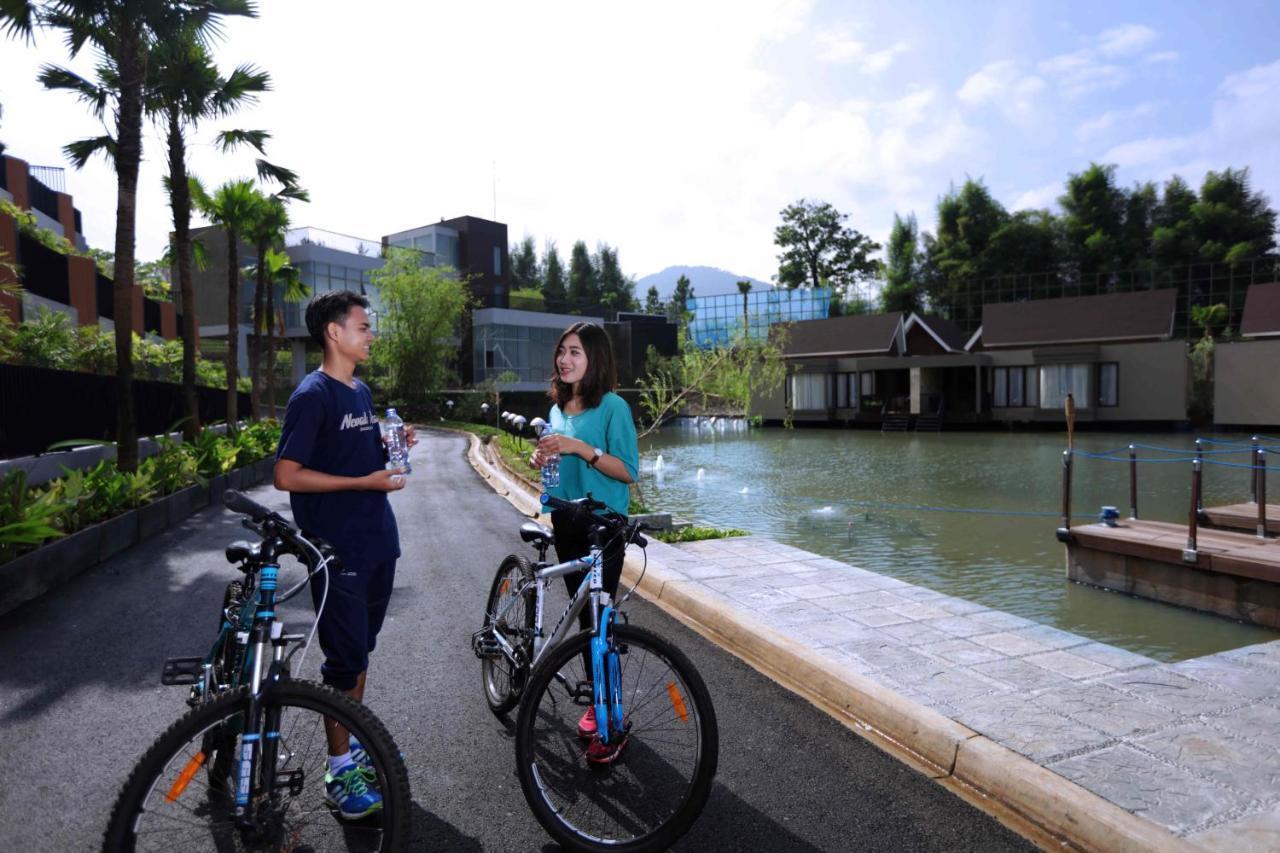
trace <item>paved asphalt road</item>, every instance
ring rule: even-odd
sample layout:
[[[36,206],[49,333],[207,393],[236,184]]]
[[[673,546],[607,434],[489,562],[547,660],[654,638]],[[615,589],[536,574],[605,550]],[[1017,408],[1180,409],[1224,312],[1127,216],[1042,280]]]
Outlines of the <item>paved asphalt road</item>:
[[[230,512],[213,507],[0,620],[0,850],[68,851],[97,849],[111,803],[131,766],[159,732],[184,711],[185,688],[159,686],[158,677],[165,657],[202,654],[210,641],[223,586],[233,573],[220,554],[225,543],[246,535]],[[534,851],[555,849],[530,813],[514,775],[512,731],[486,707],[468,637],[477,626],[493,569],[506,553],[524,547],[514,534],[521,516],[469,469],[463,439],[429,432],[414,453],[415,472],[407,489],[392,496],[403,539],[395,595],[370,671],[368,702],[387,724],[406,756],[415,802],[415,849],[449,851]],[[688,653],[710,687],[720,724],[720,770],[705,812],[676,849],[692,851],[1025,850],[1032,846],[985,815],[871,746],[808,704],[635,597],[627,608],[634,622],[664,633]],[[252,492],[257,500],[287,510],[287,499],[267,485]],[[309,621],[301,599],[283,617],[295,630]],[[307,659],[303,677],[318,677],[318,648]]]

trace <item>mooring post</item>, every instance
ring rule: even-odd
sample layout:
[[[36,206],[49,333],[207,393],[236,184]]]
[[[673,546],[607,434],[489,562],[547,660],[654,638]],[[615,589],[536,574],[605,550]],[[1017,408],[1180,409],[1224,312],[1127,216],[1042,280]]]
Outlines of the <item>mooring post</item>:
[[[1137,462],[1136,451],[1134,445],[1130,443],[1129,448],[1129,480],[1130,502],[1130,518],[1136,520],[1138,516],[1137,487]]]
[[[1259,539],[1265,539],[1267,522],[1266,513],[1266,448],[1259,447],[1256,452],[1255,461],[1255,479],[1257,514],[1257,527],[1256,534]]]
[[[1058,540],[1064,542],[1070,542],[1071,512],[1072,449],[1068,449],[1063,452],[1062,523],[1056,533]]]
[[[1201,473],[1202,461],[1199,455],[1193,459],[1192,486],[1192,494],[1189,515],[1187,545],[1183,552],[1183,562],[1194,563],[1198,562],[1197,539],[1197,530],[1201,492]]]
[[[1257,492],[1257,470],[1251,471],[1250,484],[1250,502],[1256,503],[1258,499]],[[1251,438],[1252,447],[1251,460],[1256,461],[1260,447],[1259,437],[1256,435]]]
[[[1196,466],[1195,470],[1198,472],[1202,470],[1203,460],[1203,447],[1201,439],[1197,438],[1195,441],[1195,458]],[[1194,507],[1196,514],[1200,515],[1203,511],[1201,495],[1199,488],[1197,486],[1196,493],[1196,501]]]

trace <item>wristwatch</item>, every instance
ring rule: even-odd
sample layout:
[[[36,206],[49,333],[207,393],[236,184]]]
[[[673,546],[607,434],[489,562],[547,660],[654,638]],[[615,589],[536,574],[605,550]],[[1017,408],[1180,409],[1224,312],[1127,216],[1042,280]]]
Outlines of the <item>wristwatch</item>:
[[[594,467],[604,454],[603,450],[597,447],[592,450],[592,456],[587,463],[589,467]]]

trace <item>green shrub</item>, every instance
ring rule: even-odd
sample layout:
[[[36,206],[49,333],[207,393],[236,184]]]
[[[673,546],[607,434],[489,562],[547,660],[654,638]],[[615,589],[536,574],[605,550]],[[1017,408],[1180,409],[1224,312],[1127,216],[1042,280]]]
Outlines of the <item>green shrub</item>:
[[[55,525],[62,508],[57,495],[27,488],[26,471],[12,470],[0,482],[0,563],[11,560],[24,551],[30,550],[44,541],[64,535]]]
[[[671,544],[750,535],[748,531],[732,528],[722,528],[692,526],[669,531],[654,531],[651,535],[658,540]]]

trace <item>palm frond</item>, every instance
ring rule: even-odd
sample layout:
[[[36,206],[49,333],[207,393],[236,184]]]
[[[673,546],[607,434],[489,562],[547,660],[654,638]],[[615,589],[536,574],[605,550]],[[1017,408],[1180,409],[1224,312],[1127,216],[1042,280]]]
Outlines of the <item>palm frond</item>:
[[[34,5],[26,0],[0,0],[0,23],[4,23],[4,30],[11,37],[20,37],[29,44],[34,43],[34,29],[37,22],[36,11]]]
[[[116,154],[116,140],[109,134],[96,137],[86,138],[69,143],[63,147],[63,151],[76,169],[82,169],[95,154],[100,154],[110,164],[114,165]]]
[[[46,64],[41,67],[37,79],[46,89],[70,91],[76,95],[77,99],[88,104],[95,118],[101,120],[104,116],[112,94],[106,86],[96,84],[68,69],[60,66]]]
[[[216,137],[216,141],[222,152],[226,153],[244,144],[248,144],[260,153],[265,153],[264,147],[266,140],[270,138],[271,134],[263,130],[236,130],[221,131]]]
[[[220,80],[220,85],[210,98],[209,105],[214,114],[224,116],[229,114],[243,104],[255,102],[257,93],[269,91],[271,87],[270,73],[258,69],[251,65],[240,65],[227,78]]]

